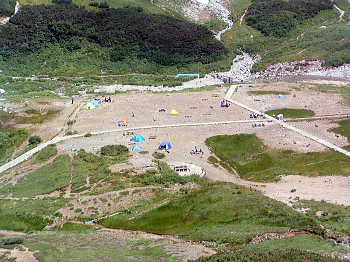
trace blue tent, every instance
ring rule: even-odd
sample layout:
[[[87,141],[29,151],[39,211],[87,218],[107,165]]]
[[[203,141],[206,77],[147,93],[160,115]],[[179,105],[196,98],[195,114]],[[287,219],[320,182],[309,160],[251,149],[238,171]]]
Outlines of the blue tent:
[[[165,142],[161,142],[159,146],[159,149],[164,150],[168,150],[172,148],[173,147],[171,143],[167,141],[163,141]]]
[[[131,140],[134,142],[144,142],[145,140],[146,139],[142,136],[138,134],[134,135],[136,136],[133,136]]]
[[[139,145],[135,145],[132,147],[132,151],[139,151],[144,149],[145,148]]]
[[[281,99],[285,99],[286,97],[286,96],[282,94],[278,94],[277,97],[277,98]]]
[[[94,105],[96,107],[102,106],[101,105],[101,104],[95,100],[92,100],[90,103]]]

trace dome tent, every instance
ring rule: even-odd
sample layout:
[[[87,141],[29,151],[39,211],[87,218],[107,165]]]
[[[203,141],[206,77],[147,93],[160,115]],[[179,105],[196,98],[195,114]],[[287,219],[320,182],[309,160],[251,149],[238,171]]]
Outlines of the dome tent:
[[[163,141],[165,142],[161,142],[159,146],[159,149],[162,150],[168,150],[174,147],[173,146],[169,141]]]
[[[178,115],[179,113],[176,109],[172,109],[170,112],[171,115]]]
[[[139,151],[144,149],[145,148],[139,145],[135,145],[132,147],[132,151]]]
[[[101,105],[98,101],[94,100],[93,99],[90,103],[94,105],[96,107],[100,107]]]
[[[142,136],[138,134],[136,134],[136,135],[132,137],[131,141],[136,142],[144,142],[145,140],[146,139]]]

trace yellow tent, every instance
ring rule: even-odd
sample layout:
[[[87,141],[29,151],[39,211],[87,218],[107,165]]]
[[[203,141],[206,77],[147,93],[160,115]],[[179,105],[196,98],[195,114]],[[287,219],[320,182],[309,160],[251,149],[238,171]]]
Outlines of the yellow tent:
[[[172,115],[178,115],[179,113],[177,110],[173,109],[170,111],[171,116]]]
[[[88,103],[87,103],[84,108],[90,110],[90,109],[94,109],[97,107],[93,105],[94,104]]]

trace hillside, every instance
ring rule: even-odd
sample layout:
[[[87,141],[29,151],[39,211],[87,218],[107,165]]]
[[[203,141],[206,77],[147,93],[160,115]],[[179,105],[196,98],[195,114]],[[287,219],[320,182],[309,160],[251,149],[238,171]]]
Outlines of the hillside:
[[[16,6],[16,1],[14,0],[2,0],[0,3],[0,17],[3,16],[9,16],[14,12],[15,4]]]
[[[350,11],[350,4],[346,1],[336,1],[336,5],[346,12],[341,17],[336,8],[330,8],[330,4],[325,1],[317,8],[307,4],[307,1],[298,1],[299,4],[291,7],[286,4],[277,4],[285,1],[274,1],[275,4],[266,9],[267,1],[248,1],[233,1],[232,10],[234,17],[237,22],[235,27],[229,32],[224,37],[227,44],[231,45],[233,49],[240,48],[252,54],[257,54],[261,56],[260,62],[254,66],[254,70],[258,71],[266,69],[269,65],[280,62],[287,62],[318,59],[325,62],[325,66],[338,66],[346,63],[350,63],[350,28],[348,22]],[[269,13],[278,13],[280,16],[274,16],[274,21],[269,18]],[[284,16],[290,19],[281,18]]]

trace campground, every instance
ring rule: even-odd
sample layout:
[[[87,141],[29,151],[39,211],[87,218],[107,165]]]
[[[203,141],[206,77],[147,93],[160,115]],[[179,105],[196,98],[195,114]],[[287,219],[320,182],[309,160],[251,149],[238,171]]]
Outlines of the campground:
[[[71,251],[77,259],[87,252],[89,259],[98,261],[99,253],[93,248],[89,236],[96,242],[101,236],[124,245],[140,261],[186,261],[226,250],[254,247],[251,240],[263,238],[261,245],[269,245],[269,240],[288,248],[299,247],[295,241],[300,238],[308,243],[302,250],[323,254],[318,246],[325,246],[328,254],[345,257],[349,249],[332,243],[329,239],[337,241],[350,232],[346,223],[350,204],[350,166],[347,156],[337,153],[310,139],[234,104],[222,102],[230,86],[216,86],[206,90],[155,93],[132,91],[114,94],[91,94],[75,97],[73,103],[70,98],[38,98],[17,108],[17,128],[26,128],[45,141],[65,136],[63,141],[46,148],[28,160],[5,172],[0,178],[0,216],[12,219],[0,221],[0,229],[36,233],[23,235],[22,254],[34,259],[63,258],[57,249],[50,255],[44,252],[58,239],[65,239],[66,229],[73,230],[70,234],[82,245],[89,245],[89,250],[81,250],[81,254]],[[235,100],[259,111],[290,114],[285,119],[289,124],[348,150],[350,136],[348,132],[350,111],[347,103],[346,82],[340,86],[300,82],[278,82],[239,85],[233,96]],[[34,147],[25,143],[16,149],[13,159]],[[54,116],[24,123],[21,119],[46,116],[47,112],[56,109]],[[116,256],[107,243],[102,250],[106,257]],[[70,246],[72,242],[64,240],[61,244],[62,248]],[[204,171],[199,177],[199,171],[184,173],[182,169]],[[320,225],[320,218],[327,225],[326,232]],[[321,211],[331,215],[323,217],[316,215]],[[30,219],[20,220],[30,212]],[[151,246],[152,252],[144,251]]]

